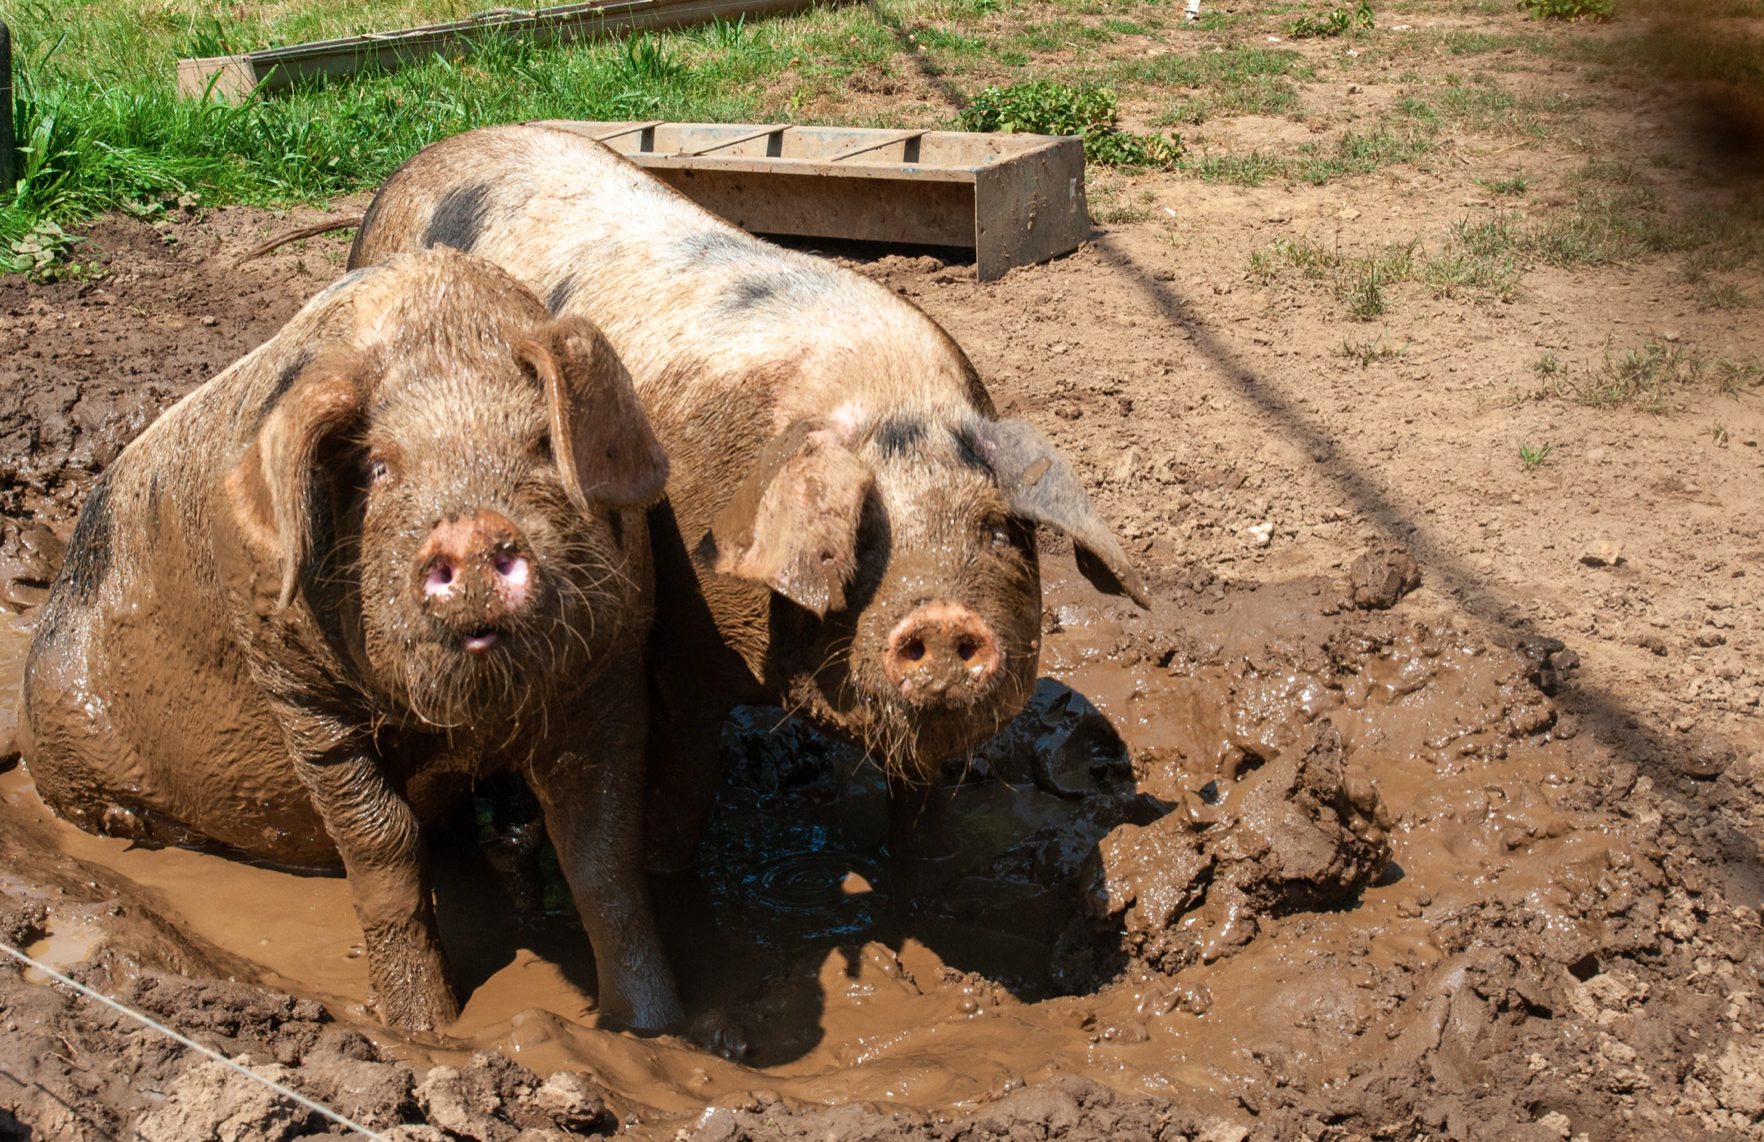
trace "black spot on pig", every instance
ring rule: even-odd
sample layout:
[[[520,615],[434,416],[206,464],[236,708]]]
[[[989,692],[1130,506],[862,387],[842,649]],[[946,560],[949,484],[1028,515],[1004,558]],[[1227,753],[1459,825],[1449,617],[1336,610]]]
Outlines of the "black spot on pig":
[[[67,548],[64,574],[67,588],[77,602],[89,604],[110,568],[114,525],[108,476],[100,478],[92,488],[80,514]]]
[[[974,434],[965,428],[956,430],[953,435],[958,459],[965,466],[985,472],[991,472],[992,468],[986,459]]]
[[[471,252],[485,224],[490,190],[489,185],[477,184],[456,188],[447,192],[436,207],[419,241],[425,249],[442,245],[464,252]],[[364,220],[363,232],[368,228]]]
[[[892,418],[884,422],[876,431],[875,438],[878,449],[886,457],[898,457],[913,449],[924,439],[927,429],[922,419],[910,416]]]
[[[685,259],[697,261],[720,261],[728,263],[737,263],[755,258],[754,243],[745,237],[717,232],[690,235],[680,240],[676,248]]]
[[[156,472],[150,480],[147,498],[147,530],[149,539],[155,541],[159,538],[162,510],[162,495],[160,477]]]
[[[575,276],[567,276],[550,290],[546,298],[546,306],[553,315],[561,313],[577,291],[579,284]]]
[[[754,307],[779,294],[783,283],[778,275],[754,275],[739,279],[723,300],[723,308],[731,310],[740,310]]]
[[[301,349],[277,373],[269,393],[259,407],[257,415],[257,422],[260,426],[263,421],[287,393],[301,373],[311,364],[313,357],[312,349]]]

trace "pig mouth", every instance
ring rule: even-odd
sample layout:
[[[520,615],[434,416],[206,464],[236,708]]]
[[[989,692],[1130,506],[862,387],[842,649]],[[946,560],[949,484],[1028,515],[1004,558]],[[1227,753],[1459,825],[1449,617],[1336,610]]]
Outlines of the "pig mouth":
[[[475,627],[463,633],[461,637],[461,644],[464,650],[473,655],[482,655],[488,653],[500,640],[502,633],[498,628],[487,624]]]

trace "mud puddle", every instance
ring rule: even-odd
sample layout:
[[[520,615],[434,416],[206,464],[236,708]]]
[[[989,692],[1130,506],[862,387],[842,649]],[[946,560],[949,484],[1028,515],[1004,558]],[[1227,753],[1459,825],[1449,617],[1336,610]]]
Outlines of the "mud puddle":
[[[1100,604],[1074,576],[1046,584],[1045,677],[1028,712],[975,756],[951,767],[953,857],[929,861],[898,860],[885,851],[882,779],[860,756],[774,711],[748,710],[724,734],[729,775],[694,877],[657,884],[658,907],[687,1000],[733,1059],[671,1037],[645,1040],[597,1028],[586,943],[566,907],[523,917],[465,827],[438,846],[439,916],[467,1006],[445,1036],[413,1040],[381,1028],[364,1008],[367,974],[345,882],[87,835],[48,816],[22,768],[0,776],[0,829],[37,853],[0,886],[46,907],[30,949],[60,968],[89,959],[100,946],[171,928],[233,975],[324,1004],[336,1019],[413,1066],[463,1065],[475,1050],[494,1048],[540,1075],[577,1071],[596,1084],[625,1124],[660,1138],[721,1108],[853,1103],[938,1115],[986,1106],[1019,1088],[1075,1076],[1127,1097],[1179,1098],[1185,1113],[1226,1120],[1415,1059],[1441,1046],[1442,1010],[1478,963],[1465,924],[1498,901],[1532,953],[1585,976],[1610,938],[1595,902],[1628,891],[1623,845],[1589,786],[1580,742],[1542,689],[1572,664],[1549,647],[1498,648],[1445,620],[1352,611],[1335,583],[1203,586],[1149,621]],[[110,887],[75,902],[32,886],[32,865],[69,865],[105,876]],[[118,903],[164,921],[134,929],[108,920]],[[0,669],[16,671],[24,635],[5,630]]]

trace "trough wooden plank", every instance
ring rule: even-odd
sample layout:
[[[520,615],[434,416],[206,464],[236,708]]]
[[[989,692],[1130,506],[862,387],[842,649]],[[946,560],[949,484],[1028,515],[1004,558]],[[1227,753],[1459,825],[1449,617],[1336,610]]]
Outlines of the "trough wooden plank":
[[[485,33],[524,34],[541,43],[564,43],[621,32],[691,26],[716,19],[795,12],[815,6],[820,0],[598,0],[594,2],[531,10],[496,9],[471,19],[396,31],[339,38],[229,56],[180,59],[177,65],[178,90],[185,97],[209,94],[237,103],[255,90],[267,93],[285,90],[302,81],[345,78],[371,65],[389,71],[441,54],[458,54]]]
[[[838,162],[898,143],[904,144],[916,140],[929,133],[927,130],[912,130],[891,133],[888,137],[876,140],[856,144],[834,154],[827,159],[828,163]]]

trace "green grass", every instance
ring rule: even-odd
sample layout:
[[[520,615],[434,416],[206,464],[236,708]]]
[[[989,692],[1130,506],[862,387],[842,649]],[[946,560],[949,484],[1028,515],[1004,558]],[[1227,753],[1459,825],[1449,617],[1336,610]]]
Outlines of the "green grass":
[[[1677,397],[1700,384],[1735,398],[1764,384],[1764,363],[1757,359],[1738,360],[1712,356],[1695,348],[1652,340],[1631,348],[1607,347],[1600,368],[1588,375],[1575,375],[1558,365],[1540,373],[1550,384],[1546,391],[1564,395],[1585,406],[1604,409],[1627,408],[1658,414],[1672,410]]]
[[[1182,161],[1179,165],[1181,169],[1207,182],[1217,182],[1242,186],[1259,186],[1270,180],[1284,178],[1288,164],[1277,156],[1259,151],[1246,153],[1216,155],[1205,153]]]
[[[1637,348],[1613,351],[1607,348],[1602,369],[1592,376],[1571,384],[1571,392],[1578,402],[1592,407],[1607,408],[1626,406],[1657,413],[1667,409],[1669,395],[1693,382],[1705,370],[1702,358],[1679,346],[1650,341]]]
[[[1327,284],[1333,295],[1355,321],[1368,321],[1387,312],[1389,303],[1385,291],[1389,286],[1410,280],[1414,276],[1418,242],[1386,244],[1368,254],[1349,254],[1307,236],[1279,240],[1267,249],[1251,255],[1250,276],[1265,285],[1277,281],[1290,269],[1309,281]]]
[[[23,176],[11,203],[0,202],[0,237],[14,238],[39,217],[76,219],[119,203],[172,197],[201,186],[211,201],[261,202],[314,199],[378,181],[417,148],[443,136],[483,123],[559,115],[582,118],[746,117],[753,101],[730,82],[731,71],[750,70],[749,82],[760,78],[756,51],[747,57],[724,55],[715,69],[690,59],[679,47],[640,37],[576,52],[552,52],[515,40],[487,41],[467,62],[436,59],[395,74],[235,106],[176,99],[163,84],[142,76],[114,82],[57,75],[48,69],[24,72],[19,98]]]
[[[1426,259],[1422,277],[1436,297],[1456,297],[1489,298],[1511,302],[1519,297],[1523,267],[1515,247],[1514,232],[1515,225],[1510,216],[1497,215],[1480,221],[1461,220],[1452,227],[1451,240],[1439,255]]]
[[[1696,284],[1695,299],[1700,310],[1737,310],[1751,307],[1756,303],[1750,294],[1733,282],[1706,280]]]
[[[466,59],[433,59],[401,71],[229,106],[174,96],[170,63],[178,50],[179,30],[150,25],[134,42],[155,44],[165,52],[144,66],[145,49],[129,58],[82,50],[87,39],[116,29],[100,21],[57,28],[41,4],[17,22],[17,119],[23,176],[13,193],[0,198],[0,254],[45,218],[70,225],[108,207],[169,199],[200,187],[208,204],[310,201],[375,184],[418,148],[439,138],[485,123],[559,116],[572,118],[749,119],[798,94],[767,86],[795,66],[809,85],[836,59],[847,65],[887,61],[897,45],[889,31],[855,10],[822,10],[789,22],[713,26],[679,34],[602,42],[566,49],[539,48],[525,40],[488,35]],[[336,27],[292,24],[290,35],[326,34]],[[221,25],[225,44],[238,46]]]
[[[1529,179],[1522,173],[1504,177],[1478,179],[1477,183],[1493,194],[1505,196],[1523,196],[1531,186]]]
[[[1546,442],[1540,446],[1522,442],[1518,446],[1519,456],[1524,470],[1531,471],[1541,466],[1552,455],[1554,448],[1553,444]]]
[[[1357,340],[1347,337],[1335,351],[1336,356],[1358,363],[1362,368],[1398,358],[1406,352],[1407,346],[1392,346],[1385,341],[1385,331],[1380,331],[1377,337],[1369,340]]]
[[[1371,173],[1385,166],[1413,161],[1431,151],[1435,146],[1430,129],[1421,126],[1382,124],[1368,131],[1347,131],[1328,152],[1319,151],[1314,144],[1302,144],[1295,174],[1300,181],[1320,185],[1340,178]]]
[[[1520,0],[1520,6],[1536,18],[1571,21],[1586,20],[1600,21],[1612,19],[1615,14],[1615,0]]]

